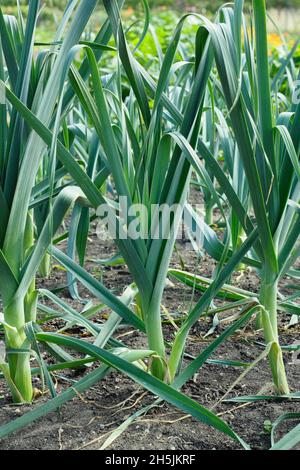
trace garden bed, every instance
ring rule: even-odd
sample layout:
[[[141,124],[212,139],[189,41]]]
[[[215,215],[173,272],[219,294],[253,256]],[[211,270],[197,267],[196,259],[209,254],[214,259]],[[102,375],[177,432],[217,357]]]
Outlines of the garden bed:
[[[101,382],[62,407],[60,411],[52,413],[20,432],[0,441],[0,449],[99,449],[111,432],[138,410],[155,401],[154,397],[123,375],[113,372]],[[108,448],[119,450],[152,450],[170,450],[239,449],[238,445],[225,436],[187,416],[167,404],[161,404],[136,421]],[[231,403],[220,403],[214,410],[254,449],[268,449],[270,445],[269,422],[274,422],[281,414],[299,411],[299,402],[276,401],[247,404]],[[225,394],[242,372],[239,368],[209,364],[205,364],[194,378],[187,383],[183,390],[188,395],[208,408],[213,407]],[[251,363],[261,354],[262,348],[254,343],[263,341],[262,333],[253,331],[253,323],[238,332],[221,345],[211,359],[225,359]],[[230,393],[230,397],[268,393],[272,393],[272,380],[267,359],[260,362]],[[180,269],[179,256],[188,271],[207,276],[212,272],[214,261],[207,256],[199,260],[193,251],[185,249],[185,241],[178,243],[171,266]],[[164,305],[172,312],[184,312],[189,309],[193,290],[173,281],[173,286],[167,286],[164,297]],[[221,325],[212,336],[204,338],[211,326],[211,319],[201,319],[193,329],[188,343],[187,352],[195,357],[224,329]],[[50,398],[48,393],[36,401],[33,407],[26,405],[12,405],[8,390],[1,388],[0,425],[12,420]],[[119,294],[132,281],[126,267],[105,267],[101,274],[105,286]],[[102,241],[91,234],[87,259],[108,258],[116,253],[115,244]],[[291,344],[300,340],[300,325],[287,329],[290,317],[280,313],[280,332],[282,344]],[[291,391],[299,391],[300,369],[291,353],[285,353],[285,360]],[[131,347],[146,347],[146,342],[143,336],[129,327],[124,331],[120,331],[115,335]],[[79,371],[55,373],[58,394],[70,385],[70,380],[78,380],[84,373]],[[255,273],[248,271],[234,283],[242,288],[255,292],[260,284]],[[65,272],[54,266],[50,280],[40,283],[40,287],[56,288],[66,283]],[[99,277],[101,268],[89,260],[86,267],[94,276]],[[59,295],[73,307],[80,307],[79,303],[71,300],[66,288]],[[275,437],[283,435],[291,425],[283,423]],[[166,324],[165,331],[166,339],[171,338],[174,328]],[[91,298],[90,294],[84,289],[79,289],[82,297]],[[52,323],[48,326],[52,331],[63,325]],[[287,293],[283,284],[281,291]],[[34,386],[40,387],[40,380]],[[195,301],[200,295],[196,294]]]

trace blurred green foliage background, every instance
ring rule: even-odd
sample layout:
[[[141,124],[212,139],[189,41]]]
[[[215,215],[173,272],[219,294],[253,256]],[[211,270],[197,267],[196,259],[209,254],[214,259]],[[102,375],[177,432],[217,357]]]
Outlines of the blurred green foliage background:
[[[225,3],[228,0],[148,0],[153,13],[151,22],[154,24],[158,31],[158,35],[164,44],[170,36],[181,14],[185,11],[192,10],[210,17],[217,11],[218,7]],[[300,16],[300,0],[266,0],[268,9],[275,8],[275,18],[273,9],[272,16],[281,31],[292,33],[297,35]],[[39,16],[37,35],[37,40],[46,42],[52,40],[52,35],[64,9],[67,4],[67,0],[40,0],[43,7]],[[142,18],[143,8],[143,4],[141,0],[126,0],[123,9],[124,21],[131,21]],[[90,25],[91,32],[96,31],[101,23],[106,17],[100,0],[97,12],[91,20]],[[5,14],[12,14],[17,16],[17,0],[0,0],[0,6]],[[23,13],[26,17],[29,0],[19,0]],[[246,7],[245,11],[251,7],[252,0],[245,0]],[[274,29],[270,28],[270,32],[274,32]],[[299,10],[296,13],[294,9]]]
[[[150,7],[171,7],[177,9],[184,9],[193,6],[200,10],[205,9],[213,11],[224,2],[221,0],[149,0]],[[300,0],[267,0],[267,5],[270,9],[272,7],[285,8],[300,7]],[[44,0],[43,3],[49,7],[54,7],[60,9],[64,8],[66,4],[66,0]],[[16,0],[1,0],[1,6],[7,7],[8,6],[16,6]],[[132,6],[136,6],[138,0],[127,0],[125,5]],[[20,0],[20,3],[24,5],[28,4],[28,0]],[[246,3],[249,2],[249,0],[246,0]]]

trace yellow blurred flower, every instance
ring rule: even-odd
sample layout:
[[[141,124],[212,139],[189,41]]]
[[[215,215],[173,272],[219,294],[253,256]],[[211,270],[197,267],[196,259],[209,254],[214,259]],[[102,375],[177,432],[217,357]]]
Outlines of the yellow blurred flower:
[[[280,47],[283,43],[281,38],[278,34],[274,33],[270,33],[269,35],[268,33],[268,41],[271,47],[275,48]]]

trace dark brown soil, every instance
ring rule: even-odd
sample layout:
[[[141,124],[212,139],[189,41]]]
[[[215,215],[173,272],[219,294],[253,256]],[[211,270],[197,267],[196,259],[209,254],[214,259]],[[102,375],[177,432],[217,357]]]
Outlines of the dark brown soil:
[[[145,405],[155,402],[153,396],[121,374],[114,372],[90,390],[63,406],[61,410],[39,420],[25,430],[0,441],[0,449],[44,449],[99,449],[108,435],[130,416]],[[163,404],[136,421],[112,443],[110,449],[190,450],[221,449],[239,449],[239,445],[220,433],[200,423],[167,404]],[[213,409],[254,449],[268,449],[270,445],[270,436],[264,423],[268,420],[272,422],[284,413],[300,411],[299,402],[265,402],[243,405],[228,403],[220,403]],[[241,373],[243,369],[206,363],[194,378],[184,388],[184,392],[207,408],[214,407]],[[263,340],[260,333],[254,332],[253,325],[247,325],[243,331],[239,331],[220,347],[212,358],[251,362],[261,354],[262,348],[255,343]],[[257,394],[262,392],[271,393],[271,378],[267,360],[263,360],[231,391],[230,396]],[[107,287],[118,294],[132,281],[125,267],[103,268],[88,260],[86,267],[94,275],[102,280]],[[182,261],[187,270],[210,276],[214,267],[213,261],[207,257],[199,259],[193,251],[184,249],[186,243],[180,242],[173,258],[172,265],[182,269]],[[184,314],[199,297],[197,293],[191,300],[192,290],[176,282],[166,288],[164,302],[169,311]],[[211,336],[203,338],[211,327],[211,320],[203,319],[193,328],[186,351],[194,357],[225,328],[221,325]],[[0,384],[0,424],[4,424],[29,410],[30,406],[12,406],[8,392],[2,380]],[[88,254],[88,259],[107,258],[116,252],[114,244],[97,240],[96,235],[91,235]],[[291,391],[299,391],[300,379],[299,361],[290,353],[285,353],[285,359]],[[282,344],[291,344],[300,340],[300,325],[288,329],[289,316],[280,314],[280,331]],[[255,272],[248,272],[240,279],[233,279],[240,287],[256,292],[260,286]],[[130,328],[118,334],[127,345],[146,346],[145,338]],[[49,281],[41,281],[40,285],[51,289],[66,284],[65,273],[55,267]],[[60,372],[55,375],[58,391],[65,389],[71,379],[78,380],[78,372]],[[83,308],[80,304],[71,300],[66,288],[58,294],[76,308]],[[287,426],[283,423],[277,434],[277,439],[294,426],[291,422]],[[174,332],[173,327],[167,326],[165,338],[171,338]],[[89,292],[80,288],[81,297],[91,299]],[[48,398],[47,394],[33,405],[37,406]],[[286,293],[287,279],[281,286],[281,292]]]

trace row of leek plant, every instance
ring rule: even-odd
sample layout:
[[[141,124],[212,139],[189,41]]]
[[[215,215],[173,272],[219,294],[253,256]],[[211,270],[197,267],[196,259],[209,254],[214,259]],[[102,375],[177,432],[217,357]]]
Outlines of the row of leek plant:
[[[35,275],[54,234],[61,224],[64,216],[72,203],[96,208],[105,201],[101,189],[106,178],[111,173],[118,197],[125,195],[130,202],[145,196],[150,201],[185,202],[192,163],[209,185],[209,180],[188,140],[196,142],[203,108],[202,104],[206,84],[212,62],[212,51],[205,31],[201,27],[197,36],[199,45],[196,62],[179,64],[184,78],[193,68],[194,77],[187,93],[182,86],[182,114],[165,93],[176,68],[171,69],[184,21],[179,25],[165,58],[157,85],[145,71],[140,71],[127,46],[123,31],[120,27],[118,2],[104,2],[117,45],[120,39],[120,55],[138,103],[138,111],[132,93],[129,99],[132,110],[122,101],[121,84],[117,71],[115,89],[104,92],[95,55],[88,43],[78,45],[83,30],[97,2],[79,2],[65,39],[54,43],[51,53],[51,69],[44,68],[43,83],[39,80],[37,96],[32,105],[15,88],[11,78],[18,69],[18,61],[11,67],[10,35],[3,29],[5,44],[3,48],[8,74],[7,84],[1,83],[5,88],[7,101],[2,110],[3,123],[11,124],[10,114],[15,113],[28,130],[28,137],[22,149],[16,186],[8,216],[1,256],[1,294],[4,306],[3,324],[6,337],[6,353],[8,364],[1,355],[1,370],[8,382],[15,402],[23,402],[32,400],[30,356],[33,349],[41,365],[41,373],[46,375],[52,395],[56,394],[47,367],[42,359],[36,340],[73,348],[88,355],[80,364],[100,360],[105,364],[91,373],[78,384],[78,389],[82,390],[104,377],[112,367],[122,371],[152,392],[245,445],[238,435],[224,422],[214,414],[176,390],[182,386],[206,360],[214,349],[251,316],[254,306],[207,351],[194,361],[175,382],[167,361],[161,326],[160,304],[174,242],[178,220],[172,221],[172,236],[170,240],[150,240],[149,247],[144,241],[116,240],[138,286],[137,301],[141,315],[137,317],[127,305],[132,297],[131,293],[120,300],[55,247],[50,250],[53,256],[115,312],[101,331],[88,321],[84,315],[78,315],[57,298],[46,292],[42,292],[67,312],[65,318],[84,326],[94,333],[99,333],[94,345],[57,335],[37,333],[35,327],[37,294],[34,284]],[[85,172],[68,147],[68,139],[61,141],[59,131],[74,92],[93,124],[99,139],[102,168],[95,178],[94,172]],[[31,223],[30,240],[25,249],[24,240],[28,239],[28,220],[31,209],[40,205],[31,198],[37,190],[35,185],[47,147],[51,167],[50,178],[57,178],[56,159],[60,161],[79,187],[69,186],[59,191],[52,208],[37,239]],[[104,349],[121,318],[147,334],[150,350]],[[17,423],[10,423],[0,429],[0,437],[7,434],[49,411],[72,397],[76,386],[57,397],[44,407],[26,415]],[[39,2],[32,2],[27,28],[36,23]],[[72,65],[78,51],[86,52],[86,60],[79,71]],[[89,92],[84,81],[90,68],[95,98]],[[126,147],[111,123],[112,116],[119,121]],[[152,176],[160,177],[159,159],[165,156],[166,161],[160,180],[161,188]],[[53,185],[50,180],[47,194],[40,195],[43,204],[53,196]],[[152,375],[145,371],[146,365],[140,360],[152,357]],[[68,71],[73,90],[69,88],[64,94],[64,85]],[[150,96],[147,96],[142,77],[143,72],[150,88]],[[167,118],[161,101],[166,101],[171,116]],[[33,50],[33,28],[29,39],[31,59]],[[68,3],[67,17],[78,2]],[[60,368],[79,362],[72,359]],[[154,108],[150,110],[149,102],[154,96]],[[34,299],[28,307],[28,292]],[[242,249],[246,254],[252,240]],[[132,189],[128,177],[136,181]],[[126,154],[127,145],[135,151]],[[174,388],[167,385],[163,380],[174,383]],[[95,49],[108,48],[97,43]],[[171,132],[173,124],[180,132]],[[6,81],[4,66],[1,78]],[[68,128],[64,134],[75,131]],[[235,269],[233,261],[229,270]],[[156,153],[156,139],[159,143]],[[164,135],[162,129],[169,130]],[[22,47],[26,49],[27,40]]]
[[[128,104],[122,101],[122,84],[118,79],[115,89],[109,91],[106,98],[93,52],[89,48],[85,48],[90,65],[95,98],[89,92],[76,69],[71,70],[70,81],[80,101],[96,130],[102,147],[108,173],[112,174],[118,201],[121,195],[127,197],[129,203],[134,202],[142,203],[149,207],[154,203],[166,203],[170,206],[176,203],[185,203],[191,168],[196,170],[214,194],[214,198],[224,216],[222,206],[206,172],[190,143],[197,143],[203,108],[203,102],[207,80],[209,76],[213,59],[213,51],[209,37],[205,28],[200,27],[197,35],[197,56],[194,64],[182,62],[176,67],[172,67],[185,17],[179,24],[163,62],[157,86],[148,74],[134,59],[127,45],[120,21],[116,2],[104,2],[111,22],[123,67],[132,86],[132,91],[128,99]],[[157,240],[136,240],[117,238],[117,243],[139,289],[139,309],[146,328],[150,350],[156,351],[158,357],[152,362],[152,373],[161,379],[173,382],[183,353],[187,334],[190,327],[186,329],[178,347],[178,340],[169,363],[166,354],[161,322],[160,306],[171,255],[172,255],[179,217],[174,217],[171,229],[172,236],[167,240],[162,237]],[[230,264],[226,267],[205,299],[193,312],[187,323],[191,325],[195,323],[219,287],[230,275],[237,264],[234,256]],[[96,199],[100,203],[106,201],[100,193],[95,199],[93,185],[87,188],[87,178],[78,180],[79,168],[76,172],[68,163],[68,170],[89,198],[93,195],[92,203]],[[179,94],[175,94],[176,105],[170,100],[169,83],[178,68],[185,82]],[[33,116],[25,117],[35,129],[48,138]],[[255,230],[241,249],[241,253],[245,255],[251,245],[255,235]],[[201,17],[210,34],[214,34],[214,25]],[[191,71],[193,65],[193,80],[188,90],[186,77]],[[72,271],[72,265],[68,265],[64,257],[55,252],[56,257]],[[150,111],[149,102],[154,96],[154,105]],[[9,93],[9,98],[17,106],[16,100]],[[113,117],[117,123],[114,127],[111,123]],[[58,154],[65,151],[58,147]],[[123,229],[116,219],[119,230]],[[150,98],[146,93],[146,87],[150,93]],[[138,103],[139,111],[133,103]]]
[[[198,15],[200,26],[196,38],[196,55],[194,61],[174,62],[185,17],[179,24],[161,65],[157,82],[137,63],[127,43],[120,19],[117,1],[104,1],[120,58],[118,69],[109,81],[103,85],[94,53],[89,46],[82,46],[91,73],[92,91],[87,88],[82,76],[75,67],[71,67],[69,77],[73,90],[99,138],[104,169],[93,182],[62,143],[57,141],[55,148],[57,156],[94,208],[107,200],[99,189],[109,173],[113,182],[116,207],[121,196],[125,196],[130,203],[141,203],[150,208],[151,204],[185,204],[192,169],[196,172],[210,192],[226,224],[227,219],[221,200],[211,181],[210,173],[216,178],[245,232],[246,239],[232,256],[228,257],[228,241],[224,246],[223,263],[214,281],[184,321],[167,353],[163,335],[160,306],[180,218],[173,217],[170,238],[127,240],[118,236],[116,241],[138,288],[137,304],[139,316],[133,315],[131,310],[122,305],[79,266],[57,249],[52,249],[53,256],[87,287],[116,311],[118,315],[147,334],[149,349],[145,354],[152,354],[151,375],[142,372],[97,346],[89,346],[81,340],[70,339],[57,335],[37,333],[36,337],[42,341],[73,347],[125,372],[144,386],[185,410],[191,411],[194,406],[193,415],[237,438],[224,424],[182,395],[176,395],[174,388],[163,385],[163,381],[172,383],[176,387],[181,386],[190,375],[189,368],[180,373],[182,359],[189,331],[233,272],[239,262],[246,259],[251,248],[256,254],[252,264],[262,263],[264,276],[269,276],[272,268],[278,274],[278,261],[263,195],[260,191],[261,180],[257,167],[257,154],[264,156],[260,163],[265,165],[266,177],[272,167],[265,154],[263,140],[256,128],[251,106],[247,109],[251,96],[243,71],[244,64],[241,41],[242,15],[243,1],[237,1],[234,8],[225,6],[219,13],[215,24]],[[203,114],[206,110],[205,103],[206,89],[214,59],[217,66],[220,82],[229,110],[228,120],[233,129],[243,164],[255,215],[254,219],[212,154],[199,138]],[[261,302],[263,306],[262,315],[267,341],[271,346],[270,361],[275,384],[280,394],[288,392],[278,339],[274,306],[274,286],[263,280]],[[32,114],[11,91],[7,89],[8,100],[50,148],[53,143],[53,134],[47,129],[39,115]],[[283,217],[289,217],[290,227],[287,235],[289,247],[297,243],[298,213],[294,207],[283,210]],[[285,163],[292,163],[290,174],[294,182],[296,161],[292,152],[291,141],[281,127],[279,131],[286,146]],[[256,31],[259,36],[265,23],[265,12],[254,2],[256,18]],[[265,66],[266,54],[261,54],[258,63],[258,83]],[[129,96],[123,100],[123,71],[130,86]],[[283,268],[289,268],[297,255],[293,252]],[[110,324],[113,331],[120,318],[114,315]],[[115,222],[120,234],[124,227],[117,217]],[[202,164],[194,148],[205,160],[206,168]],[[201,355],[201,361],[194,360],[192,370],[204,360]],[[271,199],[272,185],[268,190],[267,205]],[[262,106],[257,108],[258,115],[267,108]],[[297,189],[297,184],[291,183],[293,194]],[[268,304],[272,292],[272,309]],[[261,125],[266,125],[264,116]],[[267,40],[265,36],[257,41]],[[224,34],[227,42],[224,47]]]

